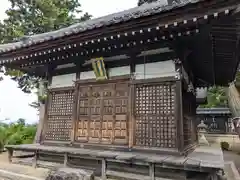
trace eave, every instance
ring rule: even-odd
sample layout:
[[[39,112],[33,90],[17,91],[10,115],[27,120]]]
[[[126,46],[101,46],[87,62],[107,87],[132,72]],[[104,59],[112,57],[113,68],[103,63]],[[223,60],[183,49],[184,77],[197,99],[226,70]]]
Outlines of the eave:
[[[216,108],[197,108],[197,112],[196,110],[197,115],[228,115],[230,116],[231,114],[230,109],[226,107],[220,107]]]
[[[95,36],[104,35],[112,30],[116,30],[116,26],[121,29],[128,27],[128,28],[134,26],[134,23],[137,23],[137,27],[138,26],[147,22],[149,23],[149,18],[153,21],[152,16],[153,16],[167,12],[194,4],[201,0],[187,0],[177,4],[163,6],[161,2],[156,2],[149,4],[144,5],[137,7],[124,11],[112,14],[102,17],[75,24],[71,26],[54,31],[35,35],[24,38],[25,40],[14,43],[5,44],[0,46],[0,54],[16,52],[16,50],[19,50],[42,44],[43,46],[50,42],[57,40],[62,40],[66,38],[70,41],[78,35],[78,39],[85,40],[85,38],[91,36],[91,37]]]
[[[159,30],[171,30],[177,22],[178,27],[185,23],[189,24],[195,18],[199,22],[198,18],[202,18],[202,16],[210,16],[216,13],[221,12],[224,10],[230,10],[236,8],[236,0],[232,0],[227,3],[223,1],[218,1],[218,5],[216,9],[216,2],[214,1],[188,0],[181,3],[172,5],[162,6],[159,2],[148,4],[125,11],[99,18],[76,24],[66,28],[51,32],[31,36],[24,41],[2,45],[0,47],[0,56],[9,56],[9,54],[16,56],[34,51],[38,52],[50,48],[62,46],[64,49],[64,45],[76,41],[92,41],[93,39],[98,40],[98,37],[109,36],[123,32],[130,32],[135,29],[143,29],[147,27],[154,27],[159,26]],[[185,16],[182,14],[188,14]]]

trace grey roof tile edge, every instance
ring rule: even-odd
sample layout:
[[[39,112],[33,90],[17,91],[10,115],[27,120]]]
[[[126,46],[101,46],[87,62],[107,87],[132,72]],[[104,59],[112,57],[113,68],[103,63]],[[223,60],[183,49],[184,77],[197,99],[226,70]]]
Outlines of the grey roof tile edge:
[[[161,2],[155,2],[148,4],[144,4],[144,5],[120,12],[97,18],[86,21],[85,22],[77,23],[68,27],[64,28],[58,30],[40,34],[38,34],[30,36],[24,40],[12,43],[4,44],[0,45],[0,53],[29,46],[33,44],[35,44],[59,38],[69,35],[76,34],[90,30],[119,23],[124,22],[135,19],[148,16],[153,15],[164,12],[174,9],[178,8],[183,7],[189,4],[193,4],[198,2],[202,0],[185,0],[178,4],[169,5],[165,5]]]
[[[230,108],[226,107],[220,107],[216,108],[198,108],[196,109],[196,113],[197,115],[201,115],[202,113],[202,115],[207,114],[227,114],[231,115],[231,113]]]

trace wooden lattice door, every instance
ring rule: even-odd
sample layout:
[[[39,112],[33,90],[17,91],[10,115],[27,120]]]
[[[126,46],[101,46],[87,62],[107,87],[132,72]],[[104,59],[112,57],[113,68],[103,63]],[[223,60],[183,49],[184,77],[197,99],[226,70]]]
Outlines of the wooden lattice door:
[[[128,133],[127,129],[128,119],[128,101],[129,89],[128,82],[110,82],[112,83],[96,84],[79,84],[78,109],[78,115],[77,130],[75,140],[78,141],[83,141],[92,143],[113,144],[127,144],[128,140]]]
[[[45,135],[44,140],[47,141],[70,141],[70,139],[72,128],[72,113],[73,107],[74,89],[72,86],[71,88],[61,89],[55,89],[50,91],[48,95],[48,105],[47,110],[46,123],[44,128]]]
[[[161,148],[176,148],[177,144],[176,143],[176,130],[175,107],[175,102],[176,104],[175,97],[175,83],[170,83],[162,82],[164,83],[152,84],[136,84],[135,109],[135,117],[136,121],[135,136],[135,145],[138,146],[152,147]]]

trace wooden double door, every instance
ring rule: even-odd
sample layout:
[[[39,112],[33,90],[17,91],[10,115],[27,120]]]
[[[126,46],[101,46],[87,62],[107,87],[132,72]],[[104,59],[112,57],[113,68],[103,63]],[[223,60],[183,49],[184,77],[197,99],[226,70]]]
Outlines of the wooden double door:
[[[77,121],[76,131],[75,136],[75,140],[79,142],[97,143],[104,144],[122,144],[120,145],[128,144],[128,140],[129,134],[128,130],[129,116],[129,81],[122,81],[110,82],[106,81],[106,83],[80,83],[78,89]]]

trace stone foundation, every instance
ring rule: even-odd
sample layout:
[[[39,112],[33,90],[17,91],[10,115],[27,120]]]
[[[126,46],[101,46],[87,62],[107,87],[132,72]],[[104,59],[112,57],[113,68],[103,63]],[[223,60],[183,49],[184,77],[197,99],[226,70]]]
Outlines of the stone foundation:
[[[54,171],[49,174],[45,180],[94,180],[94,176],[93,172],[84,170],[82,169],[65,168],[60,168],[56,171]]]

